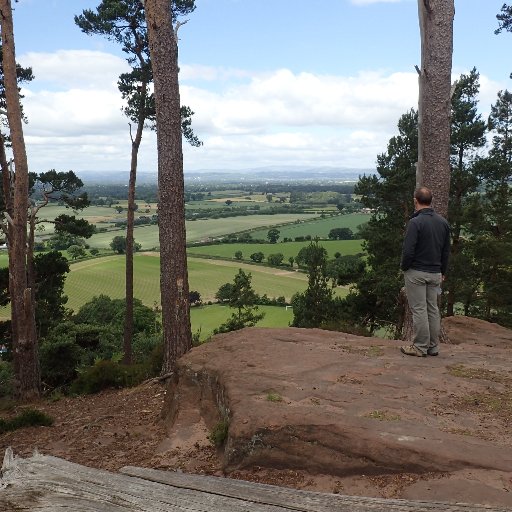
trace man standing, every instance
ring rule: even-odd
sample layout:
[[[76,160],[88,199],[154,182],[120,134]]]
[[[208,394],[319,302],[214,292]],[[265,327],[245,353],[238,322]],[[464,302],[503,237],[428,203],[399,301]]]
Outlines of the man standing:
[[[427,355],[438,356],[438,341],[440,329],[440,317],[437,301],[447,269],[450,247],[450,228],[445,218],[435,213],[431,206],[432,200],[432,191],[425,187],[420,187],[415,191],[414,198],[415,211],[407,226],[402,253],[401,268],[404,272],[406,293],[413,320],[413,345],[401,347],[401,352],[407,355],[423,357]]]

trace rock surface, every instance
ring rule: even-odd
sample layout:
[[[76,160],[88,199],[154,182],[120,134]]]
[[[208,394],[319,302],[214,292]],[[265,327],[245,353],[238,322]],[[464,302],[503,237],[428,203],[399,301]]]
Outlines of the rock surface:
[[[400,342],[319,330],[253,328],[217,336],[209,343],[193,350],[179,361],[179,376],[167,393],[168,420],[174,444],[187,445],[201,431],[214,429],[223,419],[230,424],[222,453],[224,473],[236,475],[255,468],[279,469],[336,477],[343,492],[362,474],[384,479],[405,473],[414,475],[402,496],[417,499],[450,499],[483,503],[512,505],[512,377],[511,369],[512,332],[485,322],[456,318],[447,320],[445,328],[453,344],[442,344],[440,356],[423,358],[402,355],[399,350]]]
[[[90,396],[43,398],[31,404],[14,405],[12,409],[2,409],[0,417],[12,417],[28,406],[42,410],[55,419],[52,427],[30,427],[0,434],[0,453],[9,445],[22,457],[30,457],[33,449],[87,466],[115,471],[126,465],[229,477],[293,488],[360,496],[479,503],[512,508],[512,474],[510,467],[512,400],[512,331],[471,318],[457,317],[444,320],[452,344],[442,346],[440,356],[423,359],[400,355],[400,342],[370,338],[359,338],[338,333],[292,329],[273,330],[253,329],[216,338],[213,342],[193,350],[181,361],[181,377],[170,396],[159,381],[150,381],[136,388],[104,391]],[[230,418],[228,442],[217,451],[207,438],[223,414]],[[167,423],[159,420],[166,399]]]

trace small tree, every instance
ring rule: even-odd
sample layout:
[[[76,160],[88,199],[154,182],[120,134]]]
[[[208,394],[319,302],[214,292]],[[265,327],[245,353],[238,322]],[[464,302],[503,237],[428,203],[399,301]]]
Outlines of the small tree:
[[[344,227],[342,228],[335,228],[331,229],[328,235],[328,238],[332,240],[351,240],[354,238],[352,230],[349,228]]]
[[[280,236],[280,232],[278,229],[274,228],[273,228],[269,230],[267,234],[267,239],[268,239],[270,243],[276,243],[278,240]]]
[[[282,264],[284,257],[285,256],[281,253],[275,253],[277,254],[272,254],[267,257],[267,260],[270,265],[275,266],[279,266]]]
[[[250,258],[251,260],[257,263],[260,263],[264,258],[265,257],[263,253],[261,252],[256,252],[252,254],[251,253]]]
[[[75,260],[86,256],[86,253],[84,248],[78,245],[73,245],[68,248],[68,252],[72,259]]]
[[[288,258],[288,261],[291,268],[293,268],[294,263],[295,259],[292,255],[291,257]]]
[[[295,294],[292,300],[292,304],[294,316],[292,326],[297,327],[304,327],[308,328],[319,327],[325,322],[331,320],[331,313],[333,309],[333,293],[332,289],[329,285],[329,279],[327,271],[327,253],[325,249],[319,245],[317,241],[313,241],[308,247],[308,256],[306,262],[308,274],[308,287],[305,292]]]
[[[110,244],[111,249],[115,252],[119,254],[124,254],[126,250],[126,237],[119,235],[113,238]]]
[[[362,276],[365,270],[366,266],[364,259],[359,255],[349,255],[341,256],[342,255],[328,262],[327,268],[327,272],[333,283],[339,286],[346,285],[353,283]]]
[[[257,313],[258,309],[256,305],[258,297],[252,288],[251,281],[252,277],[250,273],[246,273],[241,268],[235,277],[227,301],[230,307],[236,309],[229,319],[218,328],[214,330],[214,334],[227,332],[253,326],[264,317],[264,313]]]
[[[238,250],[239,251],[236,251],[234,255],[235,259],[240,260],[244,259],[243,258],[243,254],[242,251]]]
[[[231,283],[226,283],[222,285],[221,285],[217,292],[216,291],[215,297],[219,302],[224,303],[228,301],[231,296],[232,292],[233,284]]]
[[[201,296],[199,292],[194,290],[189,292],[189,301],[191,305],[200,305],[201,303]]]

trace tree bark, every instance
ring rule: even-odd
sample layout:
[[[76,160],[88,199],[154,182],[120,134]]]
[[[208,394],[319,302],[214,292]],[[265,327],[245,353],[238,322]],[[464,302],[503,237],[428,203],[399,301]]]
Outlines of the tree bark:
[[[436,211],[447,218],[448,213],[450,180],[451,90],[451,77],[453,46],[453,38],[454,0],[418,0],[418,8],[421,44],[421,68],[419,72],[418,141],[418,160],[416,178],[416,187],[425,186],[432,190],[434,198],[433,205]],[[412,341],[412,316],[406,300],[405,302],[403,340]],[[446,333],[441,328],[440,341],[447,341]]]
[[[433,190],[435,210],[447,218],[450,180],[450,151],[451,77],[453,46],[453,38],[454,0],[418,0],[419,21],[421,40],[421,68],[419,78],[419,146],[417,174],[417,186],[425,186]]]
[[[5,136],[0,132],[0,164],[2,171],[2,182],[5,207],[5,211],[12,219],[14,215],[13,210],[13,191],[14,183],[12,182],[9,163],[7,159],[5,148]],[[17,317],[15,308],[15,304],[11,301],[11,338],[14,344],[17,337]],[[13,279],[14,271],[13,266],[14,260],[9,256],[8,260],[9,276],[9,294],[11,298],[14,293],[14,284]],[[8,220],[4,226],[8,249],[12,247],[13,233],[13,226]]]
[[[154,81],[156,109],[159,196],[158,213],[160,249],[162,319],[163,323],[164,358],[162,373],[167,373],[173,370],[177,359],[192,347],[188,298],[189,292],[186,253],[186,243],[184,205],[184,187],[182,141],[179,86],[178,79],[178,46],[171,19],[171,3],[167,0],[145,0],[145,8]]]
[[[11,301],[15,314],[12,318],[16,325],[16,336],[13,340],[13,350],[15,379],[15,392],[22,399],[29,399],[40,394],[40,376],[37,345],[34,302],[32,291],[27,285],[27,249],[28,169],[28,165],[22,125],[22,115],[17,81],[11,0],[0,0],[0,20],[2,43],[5,91],[8,120],[15,166],[15,179],[13,209],[13,229],[12,244],[9,250],[9,267],[12,272],[12,292]]]

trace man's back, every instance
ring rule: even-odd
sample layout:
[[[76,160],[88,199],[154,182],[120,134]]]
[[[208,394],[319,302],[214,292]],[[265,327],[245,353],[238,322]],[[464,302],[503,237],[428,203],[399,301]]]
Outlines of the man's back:
[[[433,208],[422,208],[416,212],[408,224],[404,242],[401,267],[404,270],[413,269],[431,273],[446,273],[450,248],[450,231],[448,222],[441,216],[434,212]]]

